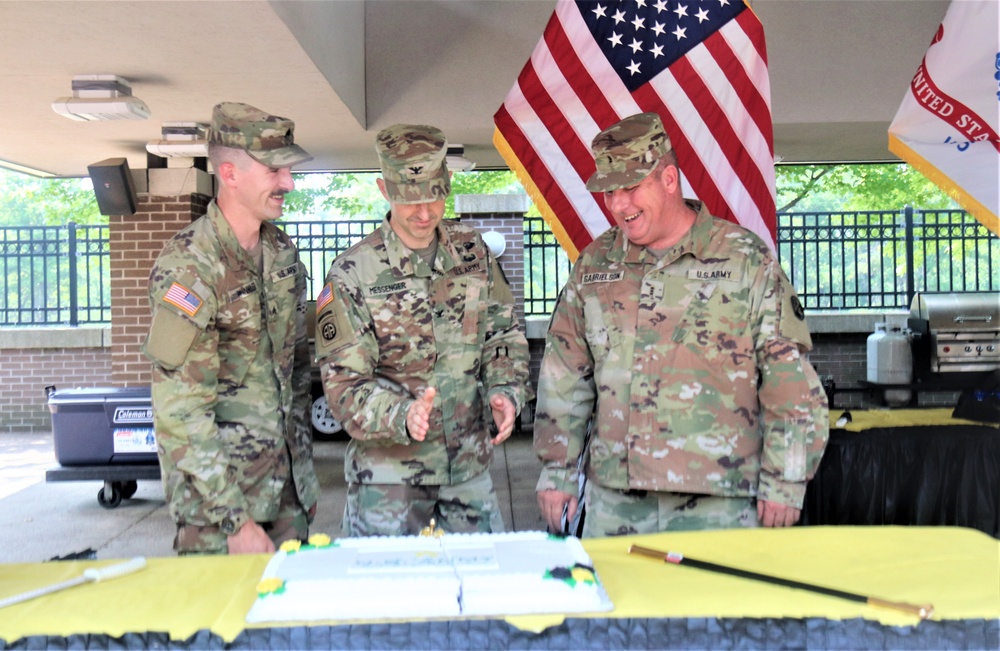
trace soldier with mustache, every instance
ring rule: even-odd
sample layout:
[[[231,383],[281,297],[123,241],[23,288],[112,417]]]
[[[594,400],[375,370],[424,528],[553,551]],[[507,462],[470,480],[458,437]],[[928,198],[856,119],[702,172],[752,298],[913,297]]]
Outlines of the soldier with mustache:
[[[284,540],[307,537],[320,489],[313,466],[311,429],[308,418],[311,367],[306,327],[306,272],[289,237],[271,222],[282,215],[285,194],[294,188],[291,167],[312,159],[294,140],[294,122],[245,104],[224,102],[214,107],[209,134],[209,156],[218,180],[218,193],[203,216],[175,235],[164,247],[149,276],[149,296],[153,318],[143,349],[152,362],[152,394],[156,439],[166,500],[177,528],[174,548],[180,553],[270,553]]]

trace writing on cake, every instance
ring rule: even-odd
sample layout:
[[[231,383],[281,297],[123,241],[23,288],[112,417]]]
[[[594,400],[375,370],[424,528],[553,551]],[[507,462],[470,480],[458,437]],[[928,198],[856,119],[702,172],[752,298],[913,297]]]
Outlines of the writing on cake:
[[[515,532],[498,534],[450,534],[439,537],[422,536],[354,538],[332,541],[326,536],[313,537],[307,545],[288,544],[271,559],[257,588],[258,596],[247,616],[247,622],[428,618],[468,615],[487,616],[608,611],[613,608],[578,538],[551,536],[543,532]]]

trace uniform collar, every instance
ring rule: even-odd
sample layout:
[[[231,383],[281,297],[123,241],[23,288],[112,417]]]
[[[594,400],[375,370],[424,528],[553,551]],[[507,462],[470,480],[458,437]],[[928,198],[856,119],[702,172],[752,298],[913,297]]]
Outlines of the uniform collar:
[[[224,257],[249,269],[259,275],[259,271],[256,262],[249,253],[239,243],[234,232],[213,198],[208,207],[206,215],[216,232],[222,247]],[[263,250],[264,271],[270,268],[274,257],[274,247],[270,230],[265,225],[260,228],[261,245]]]

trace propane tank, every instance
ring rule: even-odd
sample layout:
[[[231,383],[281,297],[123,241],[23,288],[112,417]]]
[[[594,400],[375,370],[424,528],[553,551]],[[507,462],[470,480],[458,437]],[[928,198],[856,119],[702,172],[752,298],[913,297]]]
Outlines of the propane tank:
[[[867,342],[867,381],[871,383],[878,383],[878,344],[886,335],[886,323],[875,323],[875,332],[868,337]]]
[[[900,326],[892,326],[876,341],[877,357],[877,384],[911,384],[913,377],[913,364],[909,330],[904,331]],[[884,398],[887,405],[891,407],[898,407],[906,405],[911,401],[912,391],[908,389],[886,389]]]

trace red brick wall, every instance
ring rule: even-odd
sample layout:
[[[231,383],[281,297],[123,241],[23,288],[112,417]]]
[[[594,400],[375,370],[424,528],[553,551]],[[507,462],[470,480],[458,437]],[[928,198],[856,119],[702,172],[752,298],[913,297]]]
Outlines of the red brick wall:
[[[0,431],[46,431],[51,425],[44,388],[51,385],[59,388],[122,387],[149,384],[150,364],[140,351],[149,326],[150,314],[147,292],[148,275],[152,265],[167,239],[206,212],[210,197],[193,193],[179,196],[162,196],[139,194],[139,212],[130,216],[111,216],[109,220],[112,321],[110,347],[73,342],[46,344],[44,331],[38,347],[9,347],[4,349],[0,361]],[[59,340],[65,342],[66,333],[62,332]]]
[[[168,197],[147,195],[140,197],[138,213],[130,216],[110,217],[111,298],[112,308],[112,345],[111,354],[114,386],[149,385],[150,364],[140,351],[149,326],[150,316],[147,286],[150,269],[166,241],[178,231],[206,212],[210,198],[199,194]]]
[[[54,386],[58,389],[101,387],[111,385],[111,356],[108,348],[44,348],[4,349],[0,366],[0,432],[47,431],[51,425],[45,392],[45,386]]]

